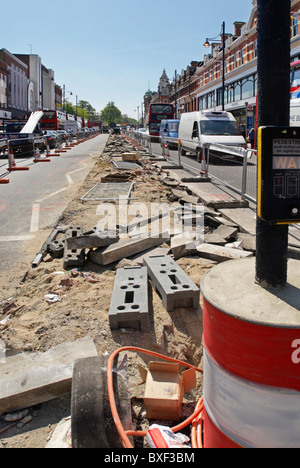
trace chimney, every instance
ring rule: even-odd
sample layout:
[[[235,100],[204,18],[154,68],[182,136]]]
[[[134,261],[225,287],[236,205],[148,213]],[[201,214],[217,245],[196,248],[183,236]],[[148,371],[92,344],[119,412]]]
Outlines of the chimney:
[[[234,22],[234,36],[239,36],[237,37],[241,36],[241,30],[243,26],[245,23],[246,22],[242,22],[236,21],[238,22]]]

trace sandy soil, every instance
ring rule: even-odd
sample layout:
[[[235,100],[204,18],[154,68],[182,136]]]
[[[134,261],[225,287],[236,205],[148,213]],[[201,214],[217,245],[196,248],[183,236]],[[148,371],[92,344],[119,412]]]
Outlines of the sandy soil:
[[[121,346],[130,345],[140,347],[178,358],[201,368],[202,350],[201,340],[202,334],[202,309],[179,309],[169,314],[163,306],[160,298],[153,290],[153,309],[151,313],[151,330],[146,333],[129,329],[111,330],[108,321],[108,313],[115,276],[115,272],[118,267],[132,264],[132,260],[127,259],[107,267],[101,267],[88,260],[80,271],[64,271],[63,266],[63,259],[52,259],[48,262],[44,262],[36,269],[32,269],[30,264],[17,265],[14,271],[2,274],[1,281],[0,322],[9,317],[8,323],[0,324],[0,338],[5,343],[7,354],[29,352],[44,352],[61,343],[72,342],[83,337],[91,337],[94,341],[99,354],[110,353]],[[0,447],[13,448],[44,448],[59,421],[70,415],[70,394],[57,399],[28,409],[29,417],[25,425],[19,424],[13,427],[0,416]],[[98,224],[97,204],[84,203],[79,199],[105,176],[117,175],[118,171],[111,164],[110,157],[129,148],[122,136],[111,137],[105,150],[78,191],[78,195],[71,202],[63,214],[60,224],[81,226],[87,231]],[[166,203],[173,201],[171,191],[162,181],[167,174],[161,171],[152,163],[144,161],[142,168],[131,173],[124,173],[136,184],[133,196],[148,206],[151,202]],[[183,268],[191,279],[198,285],[202,277],[215,263],[195,256],[188,256],[178,260],[178,264]],[[133,353],[129,355],[130,383],[132,400],[136,406],[141,400],[143,390],[137,364],[145,364],[145,359]],[[47,303],[45,295],[50,293],[59,295],[60,302]],[[198,378],[198,385],[195,395],[196,400],[201,393],[201,378]],[[30,245],[24,246],[33,259],[36,253]],[[40,235],[41,245],[47,239],[48,233],[42,231]],[[6,308],[12,304],[10,311]]]

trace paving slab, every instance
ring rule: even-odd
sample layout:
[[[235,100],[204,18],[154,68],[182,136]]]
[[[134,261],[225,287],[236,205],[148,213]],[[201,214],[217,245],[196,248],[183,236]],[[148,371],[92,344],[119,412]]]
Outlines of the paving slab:
[[[93,262],[100,265],[107,265],[115,262],[119,260],[124,258],[128,258],[136,254],[147,250],[151,248],[158,246],[170,241],[170,234],[167,232],[157,234],[159,235],[153,236],[150,235],[141,237],[122,240],[104,249],[98,249],[94,251],[89,251],[89,257],[91,260]]]
[[[97,356],[96,346],[91,338],[84,338],[73,342],[61,344],[44,353],[24,353],[7,357],[4,363],[0,364],[0,414],[16,411],[54,399],[70,392],[71,388],[74,362],[78,359],[94,356]]]
[[[234,248],[221,246],[212,244],[205,243],[197,247],[198,254],[202,257],[210,259],[214,261],[220,262],[251,257],[253,256],[253,252],[246,251]]]
[[[249,208],[237,208],[233,209],[227,208],[229,209],[218,209],[224,218],[234,223],[239,226],[241,232],[247,233],[252,235],[256,235],[256,212]]]

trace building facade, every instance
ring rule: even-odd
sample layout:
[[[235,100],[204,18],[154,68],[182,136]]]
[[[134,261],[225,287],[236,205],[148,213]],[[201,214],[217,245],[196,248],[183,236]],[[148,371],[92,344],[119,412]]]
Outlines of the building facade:
[[[2,126],[4,120],[27,120],[32,112],[37,110],[54,109],[62,109],[62,88],[55,84],[54,71],[43,66],[40,56],[33,54],[13,54],[4,48],[0,50],[0,122]]]
[[[233,33],[229,34],[225,29],[224,104],[224,109],[232,113],[238,121],[241,131],[246,134],[254,126],[256,111],[257,79],[257,0],[252,0],[252,9],[248,23],[237,21],[233,24]],[[169,100],[175,105],[178,115],[184,112],[189,112],[197,110],[222,110],[223,82],[223,57],[222,40],[210,43],[210,49],[201,62],[192,61],[188,67],[175,77],[171,85]],[[300,0],[291,0],[291,61],[300,58],[300,30],[299,26],[300,14]]]

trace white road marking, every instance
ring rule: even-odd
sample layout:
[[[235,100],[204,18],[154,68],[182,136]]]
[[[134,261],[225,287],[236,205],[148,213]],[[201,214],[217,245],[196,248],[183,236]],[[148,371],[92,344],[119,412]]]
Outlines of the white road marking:
[[[80,168],[78,169],[68,173],[65,175],[67,179],[69,184],[73,184],[74,183],[72,178],[71,175],[72,174],[76,173],[77,172],[81,171],[85,168]]]
[[[30,232],[38,232],[39,228],[39,219],[40,209],[40,205],[39,203],[35,203],[32,207],[32,212],[31,223]]]
[[[20,235],[18,236],[0,236],[0,242],[14,242],[30,240],[36,237],[33,235]]]
[[[51,198],[64,191],[67,190],[67,187],[64,188],[58,191],[52,193],[45,197],[35,201],[37,202],[35,203],[42,203],[44,201],[49,199],[50,198]]]

